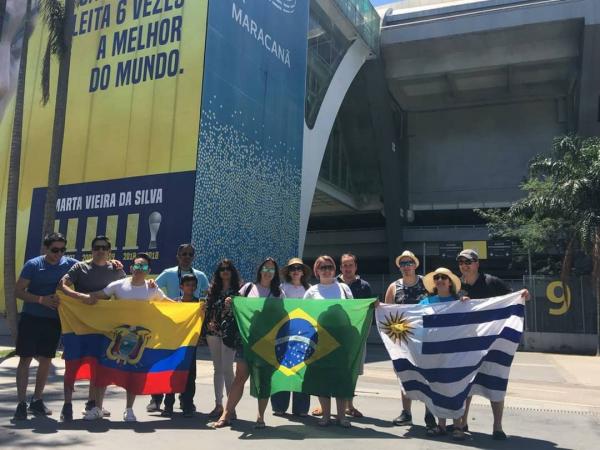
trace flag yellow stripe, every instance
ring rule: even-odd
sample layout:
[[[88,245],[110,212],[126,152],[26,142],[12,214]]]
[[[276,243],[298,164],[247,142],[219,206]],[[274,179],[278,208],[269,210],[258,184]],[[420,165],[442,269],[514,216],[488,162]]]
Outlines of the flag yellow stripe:
[[[184,303],[164,301],[150,302],[134,300],[120,300],[100,301],[94,305],[87,305],[70,298],[59,292],[60,304],[59,311],[63,333],[74,333],[79,335],[90,334],[103,334],[110,338],[113,330],[123,325],[143,327],[151,331],[151,336],[146,346],[149,349],[174,349],[184,346],[195,345],[199,337],[204,315],[199,303]]]

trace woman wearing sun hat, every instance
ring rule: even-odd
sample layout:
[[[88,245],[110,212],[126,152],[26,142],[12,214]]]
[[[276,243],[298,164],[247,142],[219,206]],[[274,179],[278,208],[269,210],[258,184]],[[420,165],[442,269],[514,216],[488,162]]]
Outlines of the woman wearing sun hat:
[[[282,281],[281,288],[284,293],[286,298],[297,298],[302,299],[307,289],[311,287],[308,281],[311,275],[311,269],[298,257],[290,259],[280,272]],[[293,399],[292,404],[292,414],[301,417],[306,417],[310,407],[310,395],[295,391],[292,395]],[[290,400],[290,392],[279,392],[271,396],[271,403],[274,415],[281,415],[285,414],[288,408]]]
[[[458,293],[461,288],[461,282],[459,278],[447,268],[440,267],[434,271],[429,273],[423,277],[423,282],[430,295],[420,301],[419,305],[430,305],[444,302],[455,301],[459,299]],[[446,434],[446,418],[442,418],[438,417],[438,425],[433,427],[427,426],[427,435],[431,437],[441,436]],[[462,418],[457,419],[453,419],[453,425],[452,438],[455,440],[465,440],[465,435],[462,426]]]
[[[421,299],[427,296],[428,293],[423,283],[423,277],[416,274],[416,270],[419,266],[419,260],[410,250],[405,250],[396,258],[395,262],[401,273],[402,277],[390,284],[385,295],[385,303],[390,304],[418,304]],[[400,415],[393,420],[394,425],[405,426],[412,425],[412,416],[411,412],[412,400],[402,393],[402,411]],[[426,427],[436,427],[436,422],[435,417],[426,409],[425,420]]]

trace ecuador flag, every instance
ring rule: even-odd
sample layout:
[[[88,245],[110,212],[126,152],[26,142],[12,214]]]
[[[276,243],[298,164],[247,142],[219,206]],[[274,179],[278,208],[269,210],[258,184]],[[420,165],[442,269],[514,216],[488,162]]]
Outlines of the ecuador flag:
[[[251,395],[260,398],[265,398],[277,392],[286,391],[304,392],[308,394],[350,398],[354,392],[363,350],[371,324],[374,300],[336,300],[264,299],[236,297],[234,301],[234,312],[244,347],[244,357],[249,365],[251,376]]]
[[[61,302],[59,310],[63,336],[66,386],[73,386],[75,380],[89,379],[97,386],[117,385],[137,394],[171,393],[184,391],[189,369],[194,360],[203,317],[199,303],[181,303],[164,301],[154,302],[131,300],[100,301],[94,305],[87,305],[59,293]]]

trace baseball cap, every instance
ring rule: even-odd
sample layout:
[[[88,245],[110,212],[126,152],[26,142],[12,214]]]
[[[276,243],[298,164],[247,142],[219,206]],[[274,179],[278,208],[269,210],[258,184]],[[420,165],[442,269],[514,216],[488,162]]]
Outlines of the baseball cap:
[[[473,261],[478,261],[479,257],[477,252],[475,250],[471,249],[465,249],[459,253],[456,259],[458,262],[458,259],[462,257],[463,258]]]

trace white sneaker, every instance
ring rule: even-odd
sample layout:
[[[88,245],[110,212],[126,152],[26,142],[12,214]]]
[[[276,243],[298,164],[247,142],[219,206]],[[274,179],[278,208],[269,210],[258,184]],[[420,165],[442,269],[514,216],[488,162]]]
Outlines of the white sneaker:
[[[99,420],[103,418],[103,414],[101,409],[98,407],[93,407],[93,408],[87,411],[84,415],[83,419],[88,421]]]
[[[128,408],[124,411],[123,416],[123,420],[126,422],[136,422],[137,420],[132,408]]]
[[[109,411],[104,408],[102,408],[102,416],[105,417],[109,417],[111,416],[111,412]]]

